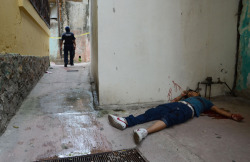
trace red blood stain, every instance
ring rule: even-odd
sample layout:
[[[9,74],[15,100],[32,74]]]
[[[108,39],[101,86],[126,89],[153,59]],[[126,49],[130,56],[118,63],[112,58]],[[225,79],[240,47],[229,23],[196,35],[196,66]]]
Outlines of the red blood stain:
[[[204,112],[200,115],[203,116],[213,117],[211,118],[215,119],[228,119],[230,118],[221,115],[211,110],[208,110]],[[230,111],[223,109],[225,111],[230,112]]]
[[[180,92],[182,90],[181,86],[176,83],[177,82],[172,81],[174,85],[175,91],[176,93],[178,89]]]
[[[171,101],[172,99],[172,88],[170,88],[168,94],[168,101]]]

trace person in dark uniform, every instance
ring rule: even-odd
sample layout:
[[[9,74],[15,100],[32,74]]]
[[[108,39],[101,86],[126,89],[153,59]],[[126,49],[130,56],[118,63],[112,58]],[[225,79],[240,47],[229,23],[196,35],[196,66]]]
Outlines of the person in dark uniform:
[[[70,31],[70,27],[66,26],[65,28],[66,32],[62,34],[61,41],[61,48],[62,50],[62,45],[64,42],[64,67],[67,67],[68,61],[68,52],[70,52],[70,65],[72,66],[74,65],[73,61],[74,57],[74,49],[76,48],[76,44],[75,39],[76,39],[73,33],[71,32]]]

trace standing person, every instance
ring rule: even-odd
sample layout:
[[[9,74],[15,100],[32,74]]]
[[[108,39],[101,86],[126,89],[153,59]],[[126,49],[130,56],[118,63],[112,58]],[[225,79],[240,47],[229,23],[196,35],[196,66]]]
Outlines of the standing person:
[[[70,27],[66,26],[65,28],[66,32],[62,34],[61,41],[61,48],[62,50],[62,45],[64,42],[64,67],[67,67],[68,61],[68,52],[70,52],[70,65],[73,66],[74,64],[73,60],[74,58],[74,49],[76,48],[76,44],[75,39],[76,39],[73,33],[71,32],[70,31]]]
[[[134,137],[135,143],[139,143],[149,134],[159,131],[177,124],[183,123],[190,119],[194,117],[194,116],[199,117],[201,113],[207,110],[211,110],[219,114],[227,117],[231,119],[236,121],[240,121],[244,119],[240,114],[233,114],[223,110],[214,105],[212,102],[202,97],[200,97],[199,93],[192,90],[184,91],[181,95],[177,97],[170,103],[163,104],[151,109],[147,110],[145,113],[135,117],[135,116],[131,115],[127,117],[123,118],[124,117],[119,117],[109,114],[108,117],[109,121],[112,126],[121,130],[140,124],[155,120],[159,120],[147,129],[143,128],[138,129],[134,130]]]

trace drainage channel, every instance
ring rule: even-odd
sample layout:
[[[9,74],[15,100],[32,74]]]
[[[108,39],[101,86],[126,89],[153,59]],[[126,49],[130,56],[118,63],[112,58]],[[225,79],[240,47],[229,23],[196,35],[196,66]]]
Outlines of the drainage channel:
[[[80,70],[67,70],[67,72],[78,72]]]
[[[135,149],[130,149],[115,151],[102,153],[86,155],[82,156],[71,157],[63,158],[56,158],[46,159],[42,159],[36,162],[148,162],[141,154],[138,149],[134,148]]]

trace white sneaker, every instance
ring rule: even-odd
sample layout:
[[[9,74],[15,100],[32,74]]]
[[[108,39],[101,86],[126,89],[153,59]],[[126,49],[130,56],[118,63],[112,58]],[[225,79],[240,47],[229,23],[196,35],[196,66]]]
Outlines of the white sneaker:
[[[134,130],[134,139],[136,144],[139,144],[142,140],[143,139],[148,135],[148,133],[146,129],[142,128]]]
[[[114,127],[121,130],[124,130],[127,126],[125,118],[119,117],[109,114],[108,117],[110,124]]]

